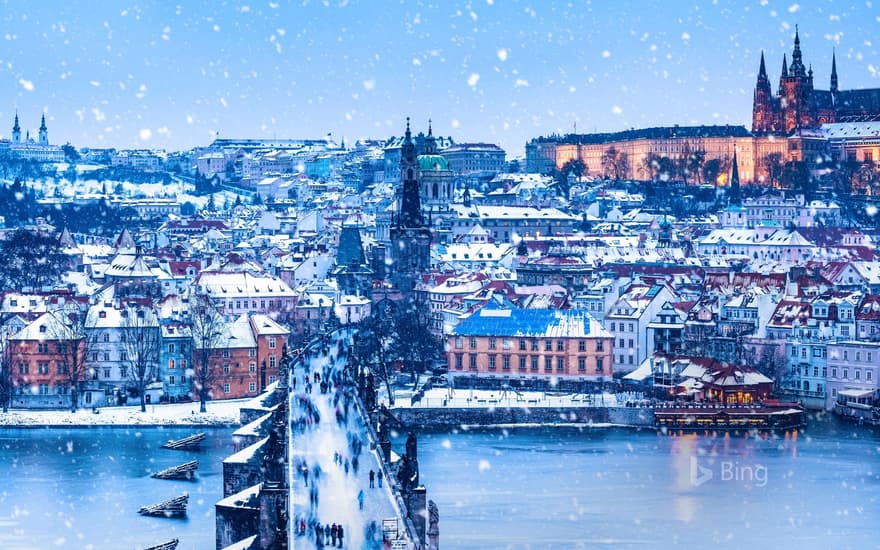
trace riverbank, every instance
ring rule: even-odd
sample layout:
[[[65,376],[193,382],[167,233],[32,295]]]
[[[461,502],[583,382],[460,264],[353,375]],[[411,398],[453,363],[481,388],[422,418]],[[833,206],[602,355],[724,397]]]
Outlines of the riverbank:
[[[223,426],[239,424],[239,408],[251,399],[235,399],[237,400],[213,401],[207,403],[207,412],[199,413],[199,402],[169,404],[147,405],[146,412],[141,412],[139,406],[102,407],[97,409],[97,413],[90,409],[80,409],[74,413],[67,410],[36,410],[12,409],[6,413],[0,413],[0,427],[22,427],[26,428],[41,427],[140,426]]]

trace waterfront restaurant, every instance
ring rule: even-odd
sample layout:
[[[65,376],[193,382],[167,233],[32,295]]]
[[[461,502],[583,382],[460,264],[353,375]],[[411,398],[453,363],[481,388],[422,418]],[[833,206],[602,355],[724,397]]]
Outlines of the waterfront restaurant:
[[[448,334],[446,346],[450,377],[459,374],[493,377],[526,378],[544,378],[557,377],[584,381],[610,379],[612,375],[613,337],[586,310],[523,309],[517,308],[504,309],[489,305],[479,310],[465,319]]]

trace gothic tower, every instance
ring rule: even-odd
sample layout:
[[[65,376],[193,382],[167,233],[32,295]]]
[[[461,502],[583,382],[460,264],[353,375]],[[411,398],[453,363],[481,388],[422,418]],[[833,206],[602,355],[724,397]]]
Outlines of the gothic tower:
[[[775,131],[773,107],[773,100],[770,82],[766,71],[764,54],[762,50],[759,71],[753,99],[753,118],[752,131],[755,133],[771,133]]]
[[[830,91],[832,95],[834,102],[836,102],[838,91],[838,79],[836,65],[836,53],[837,52],[833,51],[832,56],[832,64],[830,82]]]
[[[408,117],[404,141],[401,150],[400,168],[402,187],[399,195],[398,212],[390,230],[391,244],[391,258],[393,263],[391,267],[392,281],[398,289],[405,293],[411,292],[415,286],[418,277],[430,269],[430,248],[432,237],[431,229],[426,226],[422,213],[420,200],[419,163],[412,137]]]
[[[740,181],[738,169],[737,153],[735,147],[732,163],[732,171],[730,183],[729,200],[729,204],[732,205],[741,206],[741,196]]]
[[[811,70],[809,74],[802,60],[802,53],[800,47],[799,33],[796,26],[796,31],[791,65],[787,69],[783,64],[783,73],[780,79],[780,87],[779,92],[781,105],[783,113],[783,128],[786,133],[805,127],[810,127],[815,124],[814,107],[812,101],[813,83]]]
[[[16,144],[21,143],[21,128],[20,128],[18,115],[16,110],[16,112],[14,121],[14,125],[12,129],[12,142]]]
[[[39,128],[39,144],[44,146],[49,144],[48,139],[48,133],[45,120],[45,114],[42,114],[41,125]]]

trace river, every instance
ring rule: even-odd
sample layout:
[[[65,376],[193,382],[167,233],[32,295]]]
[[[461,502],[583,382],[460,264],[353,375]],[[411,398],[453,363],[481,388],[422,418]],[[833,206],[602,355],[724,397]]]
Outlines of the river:
[[[532,428],[471,430],[454,433],[419,433],[419,459],[422,483],[439,506],[442,549],[677,548],[877,548],[880,535],[880,432],[866,431],[825,418],[800,434],[775,437],[660,435],[654,432],[619,429]]]
[[[707,436],[671,436],[623,429],[525,428],[420,433],[419,441],[420,478],[439,507],[442,549],[683,548],[780,548],[875,548],[880,535],[880,434],[827,420],[813,423],[804,433],[779,437]],[[181,550],[214,548],[214,504],[221,496],[222,461],[230,452],[231,428],[204,429],[209,435],[200,452],[161,450],[164,441],[198,431],[191,428],[104,427],[69,429],[0,429],[0,548],[6,550],[61,548],[121,549],[140,548],[179,537]],[[191,495],[187,520],[141,517],[138,508],[185,492]],[[201,462],[196,482],[153,480],[148,474],[194,457]]]
[[[116,550],[142,548],[175,538],[181,539],[179,549],[212,549],[215,545],[214,503],[222,496],[222,460],[231,453],[232,428],[95,427],[70,429],[1,429],[0,435],[0,548],[7,550],[65,548],[110,549]],[[190,493],[187,519],[150,518],[138,515],[138,508],[180,495],[184,492]],[[194,459],[200,463],[196,481],[157,480],[149,477],[150,473]],[[172,451],[159,448],[169,439],[179,438],[203,430],[208,436],[200,451]]]

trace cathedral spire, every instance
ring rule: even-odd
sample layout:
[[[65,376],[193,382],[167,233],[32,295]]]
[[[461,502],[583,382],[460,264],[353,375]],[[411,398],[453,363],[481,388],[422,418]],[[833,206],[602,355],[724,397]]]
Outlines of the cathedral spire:
[[[20,131],[19,118],[16,110],[14,122],[13,131]]]
[[[836,65],[836,53],[833,48],[832,59],[832,64],[830,82],[830,90],[832,94],[836,94],[838,91],[838,79]]]
[[[762,49],[761,55],[759,71],[758,78],[759,80],[766,79],[767,79],[767,75],[766,73],[764,53]]]
[[[422,216],[419,192],[418,161],[414,144],[412,138],[409,119],[407,116],[407,124],[404,141],[401,147],[401,158],[400,162],[402,189],[399,208],[398,223],[401,227],[415,228],[424,227],[424,220]]]
[[[794,43],[794,48],[792,56],[791,70],[792,76],[801,77],[807,76],[805,67],[802,61],[802,55],[800,47],[800,41],[798,28],[796,24],[796,33]]]
[[[41,120],[41,125],[39,128],[40,131],[45,131],[47,130],[45,118],[45,114],[43,112]]]
[[[781,78],[785,78],[789,76],[788,73],[787,56],[784,52],[781,74]]]

